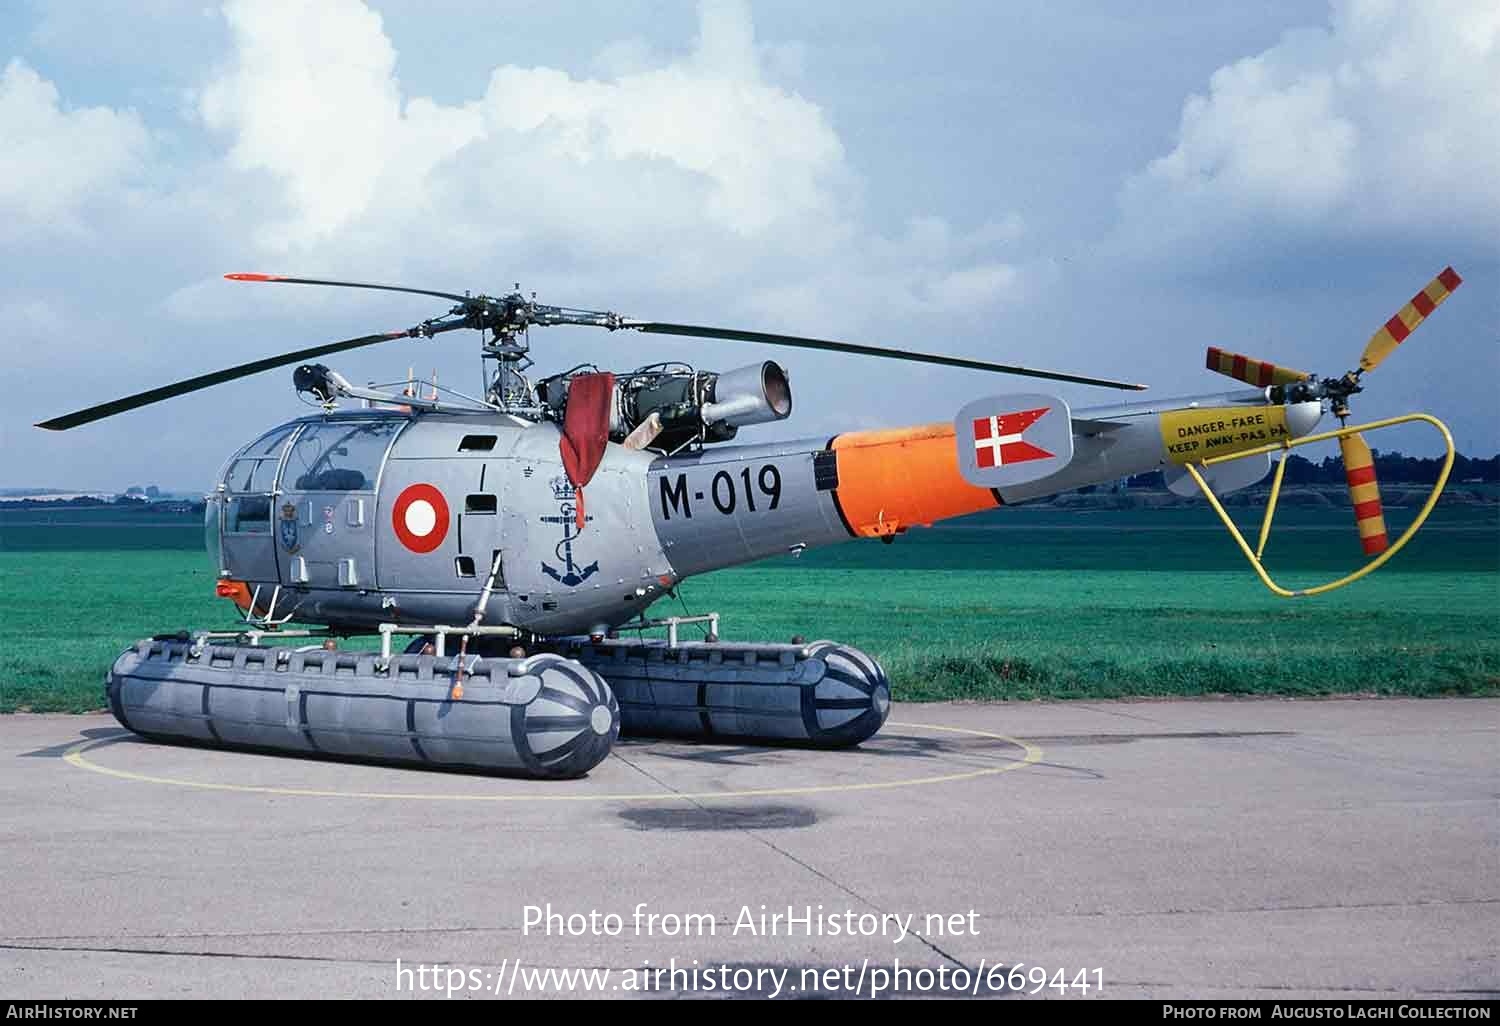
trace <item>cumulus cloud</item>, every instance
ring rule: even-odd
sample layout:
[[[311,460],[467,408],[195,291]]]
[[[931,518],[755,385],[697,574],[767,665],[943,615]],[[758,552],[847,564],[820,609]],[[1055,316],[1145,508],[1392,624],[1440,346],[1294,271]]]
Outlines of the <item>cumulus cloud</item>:
[[[579,77],[554,67],[495,67],[477,98],[451,106],[406,94],[397,75],[397,54],[376,14],[358,0],[300,3],[233,0],[224,7],[234,40],[234,56],[201,92],[200,116],[229,142],[228,163],[267,201],[252,234],[262,251],[317,265],[397,271],[451,265],[526,268],[530,280],[637,293],[664,286],[687,293],[733,286],[748,306],[805,287],[859,301],[890,292],[891,265],[903,265],[908,310],[961,310],[1013,300],[1022,273],[997,255],[1014,234],[991,225],[957,243],[932,247],[920,232],[887,239],[863,226],[859,180],[822,108],[773,80],[777,70],[802,51],[794,44],[760,45],[744,5],[714,0],[701,6],[699,35],[685,57],[665,58],[630,40],[605,49],[593,64],[599,77]]]
[[[31,233],[83,232],[82,212],[100,199],[118,198],[140,172],[151,141],[139,117],[132,111],[98,107],[68,109],[63,105],[56,87],[20,58],[11,60],[0,77],[0,198],[0,241]]]
[[[1260,228],[1294,232],[1302,228],[1341,238],[1420,237],[1449,233],[1475,241],[1500,230],[1500,7],[1491,0],[1443,0],[1414,9],[1390,0],[1335,0],[1328,27],[1291,31],[1273,48],[1218,69],[1209,80],[1207,95],[1192,95],[1184,104],[1175,147],[1129,181],[1122,194],[1125,238],[1140,246],[1208,240],[1231,247]]]
[[[267,248],[284,250],[330,237],[367,212],[377,201],[409,203],[430,167],[478,136],[479,120],[473,112],[445,111],[421,99],[404,106],[394,72],[396,53],[383,31],[381,18],[356,0],[331,0],[323,4],[230,2],[224,9],[237,39],[233,66],[203,89],[199,103],[205,123],[234,137],[227,161],[234,169],[267,171],[285,186],[286,217],[265,222],[258,237]]]
[[[1050,279],[1015,257],[1024,226],[999,206],[962,225],[931,215],[879,219],[866,208],[861,179],[827,110],[797,90],[808,53],[800,43],[759,41],[744,4],[711,0],[701,5],[697,36],[678,46],[626,41],[566,68],[498,62],[436,100],[402,82],[401,69],[432,54],[399,52],[379,14],[358,0],[228,0],[218,21],[228,46],[193,75],[187,131],[151,106],[153,136],[132,110],[75,109],[27,65],[15,62],[0,81],[0,136],[13,145],[0,161],[35,152],[25,171],[39,188],[23,189],[19,172],[0,172],[0,251],[26,253],[27,281],[0,282],[0,309],[26,328],[0,341],[18,367],[31,368],[45,338],[111,339],[108,359],[78,360],[70,374],[45,376],[7,414],[19,424],[139,387],[372,328],[401,326],[437,312],[409,296],[228,285],[220,271],[258,270],[494,292],[520,278],[542,301],[619,309],[630,315],[757,328],[979,355],[991,336],[995,311],[1025,302]],[[952,372],[800,352],[795,356],[800,412],[790,431],[821,433],[899,401],[913,408],[918,384]],[[237,383],[123,420],[205,473],[222,457],[223,437],[201,426],[300,412],[281,375]],[[568,332],[543,368],[592,359],[618,368],[651,359],[685,358],[722,368],[766,355],[735,344]],[[374,347],[341,366],[360,376],[393,381],[409,363],[441,368],[443,381],[468,381],[475,368],[470,346]],[[51,458],[77,458],[107,474],[122,473],[81,434],[44,438]],[[9,226],[75,226],[70,238],[7,246]],[[72,299],[83,278],[107,283],[84,313]],[[169,441],[154,433],[163,422],[185,426]],[[1039,355],[1007,350],[1008,361]],[[934,388],[945,413],[950,395]]]

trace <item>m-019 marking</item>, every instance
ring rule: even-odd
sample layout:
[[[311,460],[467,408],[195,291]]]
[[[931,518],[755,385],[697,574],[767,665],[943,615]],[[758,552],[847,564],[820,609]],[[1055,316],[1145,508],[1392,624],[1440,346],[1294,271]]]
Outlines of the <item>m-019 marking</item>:
[[[662,473],[658,479],[661,518],[664,522],[676,515],[692,519],[695,501],[701,514],[709,503],[721,515],[733,515],[741,506],[750,513],[775,510],[781,502],[782,486],[781,470],[773,463],[764,463],[756,467],[746,465],[739,468],[738,473],[723,469],[716,470],[706,485],[702,481],[709,471],[705,468],[690,482],[688,473]]]
[[[696,455],[659,458],[653,463],[647,485],[647,496],[656,535],[675,573],[680,577],[698,571],[700,567],[740,563],[847,539],[851,536],[834,504],[832,486],[819,488],[813,457],[826,448],[826,439],[809,439],[745,448],[737,453],[707,449]]]

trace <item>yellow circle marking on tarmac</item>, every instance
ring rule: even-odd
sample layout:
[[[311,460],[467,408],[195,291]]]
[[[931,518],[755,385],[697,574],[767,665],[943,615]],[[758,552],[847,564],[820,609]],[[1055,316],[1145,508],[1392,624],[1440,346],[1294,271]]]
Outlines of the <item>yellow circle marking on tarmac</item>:
[[[104,766],[87,759],[85,751],[115,743],[117,738],[79,742],[66,752],[63,759],[73,766],[120,779],[206,790],[265,794],[278,796],[462,802],[532,802],[536,801],[627,802],[673,799],[704,800],[868,791],[959,782],[1012,771],[1040,762],[1043,749],[1029,742],[996,733],[974,729],[925,724],[891,722],[891,726],[960,734],[1002,741],[1020,748],[1025,754],[1002,765],[967,771],[890,781],[702,792],[666,792],[609,794],[441,794],[328,790],[195,781],[134,772]]]

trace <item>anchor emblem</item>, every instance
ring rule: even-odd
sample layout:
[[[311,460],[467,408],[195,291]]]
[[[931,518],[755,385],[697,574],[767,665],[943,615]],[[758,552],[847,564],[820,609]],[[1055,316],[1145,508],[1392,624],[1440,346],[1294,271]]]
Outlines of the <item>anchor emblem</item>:
[[[542,572],[567,587],[577,587],[600,569],[597,560],[582,568],[575,565],[572,544],[578,536],[574,531],[577,510],[574,504],[576,489],[564,475],[550,480],[554,496],[559,502],[559,514],[555,516],[543,516],[539,518],[541,522],[563,525],[563,536],[555,548],[556,558],[563,563],[563,573],[542,561],[541,566]],[[585,515],[585,522],[595,519],[590,515]]]

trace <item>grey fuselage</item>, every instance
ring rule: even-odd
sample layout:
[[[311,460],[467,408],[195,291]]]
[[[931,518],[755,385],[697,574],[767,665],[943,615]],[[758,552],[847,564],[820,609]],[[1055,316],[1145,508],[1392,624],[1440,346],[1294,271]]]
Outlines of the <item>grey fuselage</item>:
[[[578,527],[579,496],[568,482],[559,452],[560,427],[500,414],[473,415],[370,409],[303,418],[270,431],[226,463],[207,505],[206,536],[220,579],[242,581],[256,596],[257,611],[354,632],[384,623],[468,624],[493,566],[500,568],[483,618],[487,625],[510,624],[543,635],[592,633],[629,622],[687,576],[870,534],[848,518],[839,501],[840,462],[834,439],[713,447],[671,458],[610,443],[596,473],[582,490],[583,528]],[[1117,422],[1105,436],[1078,434],[1073,461],[1051,477],[984,496],[986,504],[998,505],[1147,471],[1166,462],[1154,412],[1117,407]],[[1233,398],[1237,403],[1264,402],[1253,392]]]

